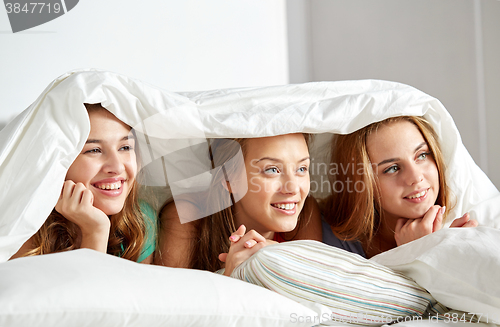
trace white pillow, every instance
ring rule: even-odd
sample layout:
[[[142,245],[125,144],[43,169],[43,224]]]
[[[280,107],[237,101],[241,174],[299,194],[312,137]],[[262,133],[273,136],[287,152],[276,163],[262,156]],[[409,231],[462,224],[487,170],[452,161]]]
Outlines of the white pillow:
[[[424,289],[415,283],[412,279],[381,265],[355,254],[311,240],[302,240],[270,245],[260,250],[234,270],[231,276],[267,288],[311,307],[318,305],[326,307],[321,315],[321,322],[339,323],[346,322],[365,325],[379,325],[411,316],[421,316],[428,312],[443,314],[446,310]]]
[[[64,327],[93,326],[119,327],[132,326],[145,327],[164,326],[217,326],[290,326],[293,315],[314,316],[315,312],[278,294],[248,283],[204,271],[145,265],[86,249],[17,259],[0,264],[0,327],[38,326]],[[312,326],[303,319],[292,326]]]
[[[456,310],[473,313],[477,316],[482,313],[482,321],[494,322],[498,324],[500,320],[500,230],[484,226],[474,228],[446,228],[376,256],[370,259],[398,271],[412,278],[420,285],[429,291],[440,303]]]
[[[259,137],[299,132],[316,133],[349,133],[369,124],[390,117],[404,115],[425,116],[435,128],[441,143],[451,189],[457,198],[457,204],[451,216],[458,217],[476,205],[500,195],[498,191],[474,162],[462,143],[453,119],[438,100],[409,86],[393,82],[372,80],[325,82],[266,87],[178,93],[170,92],[119,74],[102,71],[85,70],[66,73],[53,81],[33,103],[0,132],[0,262],[6,261],[39,229],[57,202],[67,170],[82,149],[90,129],[88,115],[83,103],[100,103],[127,124],[136,128],[143,167],[152,169],[143,184],[153,186],[167,186],[166,181],[196,189],[205,182],[207,156],[202,160],[193,152],[188,165],[180,165],[171,153],[180,149],[191,150],[186,144],[200,144],[210,137]],[[200,175],[193,179],[194,170]],[[492,208],[500,212],[498,204]],[[141,136],[141,132],[146,132],[148,137]]]

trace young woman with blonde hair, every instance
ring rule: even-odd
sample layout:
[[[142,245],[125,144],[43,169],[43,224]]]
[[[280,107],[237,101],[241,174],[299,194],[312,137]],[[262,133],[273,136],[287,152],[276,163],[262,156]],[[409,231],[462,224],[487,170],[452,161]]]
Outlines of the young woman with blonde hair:
[[[370,125],[348,135],[335,135],[332,140],[331,149],[331,163],[341,168],[329,175],[332,194],[326,201],[323,208],[325,219],[330,225],[334,235],[345,240],[358,240],[363,247],[366,257],[370,257],[439,230],[453,204],[452,195],[446,182],[446,168],[436,133],[429,122],[422,117],[402,116],[387,119]],[[477,226],[477,222],[466,214],[453,222],[451,227],[462,227]]]

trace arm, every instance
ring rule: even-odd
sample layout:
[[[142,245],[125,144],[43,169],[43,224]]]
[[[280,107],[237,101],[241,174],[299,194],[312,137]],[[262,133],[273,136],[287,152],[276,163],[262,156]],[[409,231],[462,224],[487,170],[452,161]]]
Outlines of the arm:
[[[159,243],[154,258],[154,264],[171,267],[190,268],[191,260],[192,241],[196,236],[196,228],[195,221],[181,224],[175,203],[171,202],[162,210],[160,218],[160,228],[158,232]],[[177,206],[183,206],[182,212],[197,212],[198,210],[192,203],[185,201],[177,201]]]
[[[62,191],[55,208],[60,214],[77,225],[81,231],[81,237],[80,248],[90,248],[101,252],[106,253],[109,235],[110,223],[108,216],[98,209],[93,206],[93,194],[81,183],[76,184],[69,179],[63,185]],[[34,248],[33,243],[33,236],[9,259],[21,257]]]

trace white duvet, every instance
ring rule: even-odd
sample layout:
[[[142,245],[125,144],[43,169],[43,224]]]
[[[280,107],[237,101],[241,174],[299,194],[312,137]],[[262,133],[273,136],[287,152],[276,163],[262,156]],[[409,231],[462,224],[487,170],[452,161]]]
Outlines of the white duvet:
[[[489,314],[490,320],[500,321],[500,261],[498,251],[500,244],[500,193],[474,162],[462,143],[459,133],[450,115],[438,100],[410,86],[392,82],[372,80],[311,83],[307,84],[183,93],[170,92],[115,73],[89,70],[66,73],[51,83],[33,104],[0,132],[0,277],[15,275],[14,261],[29,262],[32,257],[5,262],[43,223],[57,201],[67,169],[79,153],[89,133],[89,119],[83,103],[100,103],[124,122],[135,128],[141,141],[143,165],[148,174],[143,183],[154,186],[169,186],[173,193],[203,188],[207,179],[204,159],[192,154],[188,161],[181,161],[172,153],[197,144],[202,146],[206,137],[257,137],[297,132],[320,133],[348,133],[369,124],[392,116],[409,115],[425,116],[434,126],[439,136],[448,170],[448,182],[458,200],[451,217],[458,217],[467,211],[485,227],[464,231],[447,229],[378,256],[374,260],[405,272],[426,288],[442,303],[461,310]],[[200,172],[195,176],[191,173],[193,167]],[[0,304],[0,323],[4,313]],[[146,271],[153,268],[140,266]],[[117,260],[110,260],[112,266]]]

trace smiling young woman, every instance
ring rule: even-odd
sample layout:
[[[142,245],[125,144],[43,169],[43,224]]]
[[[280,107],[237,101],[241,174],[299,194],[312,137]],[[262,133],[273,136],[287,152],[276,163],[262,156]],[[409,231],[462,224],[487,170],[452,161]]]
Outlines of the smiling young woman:
[[[167,201],[160,213],[159,251],[155,254],[155,263],[169,266],[201,269],[213,271],[226,267],[226,274],[230,273],[232,269],[259,249],[273,242],[296,239],[312,239],[321,240],[321,222],[316,202],[312,197],[308,196],[310,184],[308,168],[310,163],[308,147],[309,136],[302,134],[288,134],[272,137],[241,139],[213,139],[210,145],[211,160],[216,168],[213,173],[211,185],[208,192],[186,201]],[[179,212],[190,213],[194,216],[199,215],[200,207],[209,207],[208,212],[214,212],[202,219],[183,224],[179,221]],[[238,153],[242,153],[242,161],[236,160]]]
[[[86,104],[91,128],[88,138],[82,150],[67,171],[60,197],[53,211],[39,231],[25,243],[12,258],[29,255],[43,254],[83,248],[88,248],[136,261],[152,261],[152,253],[154,249],[149,243],[154,243],[154,236],[150,234],[154,229],[148,227],[153,224],[144,222],[144,218],[154,219],[154,213],[146,203],[138,203],[136,178],[138,170],[138,166],[135,149],[135,139],[130,127],[119,120],[112,114],[98,104]],[[144,217],[141,209],[149,215]],[[146,243],[147,252],[143,251]]]
[[[405,116],[387,119],[370,125],[348,135],[337,135],[332,139],[331,152],[331,162],[346,168],[350,164],[362,168],[355,170],[346,169],[334,176],[330,176],[331,185],[342,183],[358,183],[363,186],[352,192],[337,192],[333,189],[332,196],[325,201],[324,210],[325,219],[331,226],[331,231],[343,239],[360,241],[365,253],[368,258],[436,231],[440,229],[452,204],[451,197],[445,178],[445,166],[436,133],[428,122],[421,117]],[[451,227],[464,227],[477,226],[477,222],[466,214],[452,223]]]

